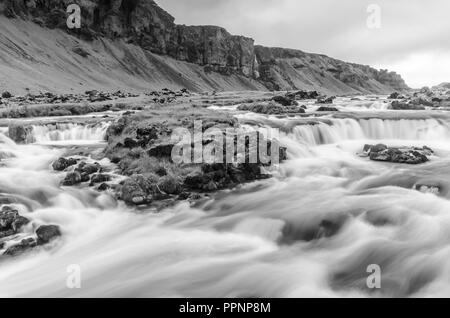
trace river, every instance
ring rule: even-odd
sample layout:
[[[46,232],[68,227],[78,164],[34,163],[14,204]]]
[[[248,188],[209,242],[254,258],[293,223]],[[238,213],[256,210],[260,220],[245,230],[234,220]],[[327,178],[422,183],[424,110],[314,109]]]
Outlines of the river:
[[[450,296],[450,168],[450,121],[445,113],[427,111],[420,116],[407,112],[400,118],[393,117],[381,102],[341,100],[337,101],[339,109],[352,111],[352,116],[323,116],[314,124],[305,124],[301,118],[268,116],[240,113],[239,119],[264,126],[282,127],[281,142],[288,147],[289,160],[272,169],[273,178],[246,185],[232,191],[222,191],[201,206],[194,207],[185,202],[157,213],[133,209],[116,200],[107,192],[101,193],[88,188],[71,188],[59,186],[65,174],[52,171],[50,164],[74,144],[101,144],[107,124],[88,127],[78,124],[34,127],[34,144],[16,145],[0,131],[0,195],[17,198],[19,213],[33,221],[16,241],[33,234],[33,226],[51,223],[61,226],[62,237],[48,245],[16,258],[1,258],[0,263],[0,297],[92,297],[307,297]],[[358,155],[364,144],[384,143],[390,146],[429,146],[436,151],[429,163],[413,166],[374,162]],[[381,289],[371,290],[366,287],[367,267],[373,263],[381,267]],[[80,271],[82,288],[69,288],[67,281],[74,264]],[[417,184],[439,185],[441,194],[423,193],[414,189]],[[105,159],[101,164],[112,165]]]

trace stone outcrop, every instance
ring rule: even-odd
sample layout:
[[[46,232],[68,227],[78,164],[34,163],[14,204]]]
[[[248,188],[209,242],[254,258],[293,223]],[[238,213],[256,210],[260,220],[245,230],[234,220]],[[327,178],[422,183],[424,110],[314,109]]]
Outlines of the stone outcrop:
[[[367,66],[347,63],[321,55],[307,53],[296,50],[255,46],[253,39],[242,36],[232,35],[222,28],[215,26],[188,26],[176,24],[174,18],[151,0],[5,0],[4,6],[0,9],[7,17],[27,19],[49,28],[60,28],[87,41],[105,36],[110,39],[120,39],[130,44],[134,44],[153,53],[202,66],[205,73],[216,72],[225,76],[236,75],[257,81],[272,90],[292,90],[303,89],[320,90],[325,94],[376,93],[389,93],[408,90],[407,86],[398,74],[384,70],[379,71]],[[82,25],[81,29],[69,30],[66,25],[67,14],[66,9],[71,2],[81,5]],[[80,47],[76,47],[74,52],[84,58],[89,58],[89,52]]]
[[[375,161],[398,163],[407,164],[420,164],[425,163],[429,161],[429,156],[433,156],[434,152],[433,150],[426,146],[421,148],[415,147],[389,147],[383,144],[378,144],[376,145],[365,145],[363,151],[363,156],[369,156],[370,160]]]
[[[333,92],[344,93],[392,93],[392,90],[403,92],[410,90],[399,74],[385,70],[377,70],[368,66],[344,62],[324,55],[307,53],[299,50],[280,48],[271,48],[260,46],[255,46],[255,54],[259,65],[258,69],[261,81],[268,87],[275,90],[294,90],[298,88],[315,90],[316,89],[328,94]]]

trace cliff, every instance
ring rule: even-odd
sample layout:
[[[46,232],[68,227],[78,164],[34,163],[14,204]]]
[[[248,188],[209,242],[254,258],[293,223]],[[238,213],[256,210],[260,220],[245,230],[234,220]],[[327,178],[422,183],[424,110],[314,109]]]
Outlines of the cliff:
[[[198,76],[189,79],[194,81],[201,77],[201,83],[192,86],[202,89],[269,89],[273,90],[300,89],[314,89],[329,93],[343,94],[358,93],[389,93],[393,91],[403,91],[409,89],[399,75],[385,71],[378,71],[367,66],[347,63],[321,55],[307,53],[295,50],[255,46],[253,40],[247,37],[231,35],[224,28],[213,26],[188,26],[176,24],[174,18],[151,0],[1,0],[0,11],[11,20],[20,20],[32,22],[43,28],[62,30],[81,40],[80,44],[83,48],[77,51],[87,59],[95,57],[89,49],[107,41],[116,50],[142,50],[139,55],[145,54],[148,58],[131,58],[116,61],[120,67],[126,68],[131,77],[136,75],[153,85],[143,67],[150,67],[156,62],[148,60],[159,60],[159,68],[168,66],[172,73],[189,76],[182,68],[194,69]],[[69,30],[66,25],[67,14],[66,9],[70,3],[77,3],[81,6],[82,20],[81,29]],[[180,81],[172,78],[169,82],[176,86],[183,85]]]

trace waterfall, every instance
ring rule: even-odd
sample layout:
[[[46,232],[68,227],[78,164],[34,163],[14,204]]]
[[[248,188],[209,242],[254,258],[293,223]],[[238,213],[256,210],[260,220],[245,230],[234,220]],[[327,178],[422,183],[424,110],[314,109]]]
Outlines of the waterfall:
[[[64,147],[48,147],[40,142],[83,140],[102,140],[107,126],[103,123],[96,125],[66,124],[33,126],[32,135],[37,144],[30,145],[16,144],[0,131],[0,154],[3,154],[0,167],[0,195],[12,199],[14,208],[33,221],[14,242],[33,235],[37,226],[50,223],[60,226],[63,236],[50,245],[13,259],[0,260],[0,296],[17,297],[146,297],[288,297],[435,296],[440,297],[449,295],[449,243],[450,221],[449,183],[450,129],[445,122],[434,119],[419,120],[347,119],[326,118],[324,122],[311,118],[312,124],[297,125],[292,129],[286,125],[290,118],[277,118],[269,124],[255,116],[255,125],[263,133],[273,133],[269,129],[285,128],[279,138],[291,156],[274,171],[274,178],[262,180],[209,198],[207,202],[193,206],[187,202],[181,202],[158,213],[144,209],[137,211],[116,200],[112,193],[95,191],[83,187],[63,188],[59,186],[66,173],[51,170],[51,163],[66,152]],[[449,151],[420,167],[406,166],[400,169],[358,157],[351,143],[361,150],[364,139],[385,139],[410,145],[413,140],[441,143]],[[367,267],[372,264],[378,264],[382,270],[382,288],[375,292],[367,289]],[[82,288],[68,288],[67,282],[73,265],[80,269]],[[439,196],[414,190],[416,184],[439,184],[443,191]],[[14,243],[8,241],[0,253]]]
[[[32,127],[31,138],[33,142],[38,143],[60,142],[69,141],[99,141],[103,140],[108,127],[108,123],[103,122],[99,124],[92,124],[90,125],[74,123],[62,123],[43,125],[33,125]]]
[[[390,139],[409,140],[422,140],[426,141],[441,140],[447,140],[450,136],[450,127],[447,123],[434,119],[410,120],[403,119],[399,120],[375,119],[358,119],[330,119],[331,124],[321,123],[313,125],[300,125],[293,128],[292,134],[296,140],[301,141],[309,145],[316,145],[336,143],[345,140],[371,139],[376,140]]]

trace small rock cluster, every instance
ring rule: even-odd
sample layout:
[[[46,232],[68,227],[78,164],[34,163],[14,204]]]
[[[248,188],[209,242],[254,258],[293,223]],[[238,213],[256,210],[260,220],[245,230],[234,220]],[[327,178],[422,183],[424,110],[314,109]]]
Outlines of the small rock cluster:
[[[121,91],[117,91],[112,93],[94,90],[84,92],[84,94],[55,94],[50,92],[35,94],[29,93],[23,96],[14,96],[9,92],[2,92],[2,100],[0,100],[0,104],[6,102],[19,106],[29,104],[51,104],[70,103],[93,102],[99,102],[123,98],[140,96],[132,93],[125,93]]]
[[[283,106],[273,101],[269,102],[245,104],[240,105],[237,109],[241,111],[248,111],[262,114],[273,115],[290,114],[301,113],[305,113],[306,106]]]
[[[191,96],[190,92],[186,89],[184,88],[178,91],[174,91],[167,88],[163,88],[162,91],[154,91],[144,94],[147,96],[153,97],[153,101],[156,103],[164,104],[166,103],[170,103],[176,100],[176,98],[183,97],[187,97]]]
[[[241,163],[231,164],[223,163],[211,164],[205,163],[201,164],[197,164],[198,169],[192,169],[193,171],[186,176],[176,175],[168,175],[164,168],[150,173],[136,174],[132,175],[121,183],[118,192],[118,197],[129,204],[136,205],[148,204],[160,200],[175,198],[179,200],[183,200],[194,197],[199,193],[205,193],[212,192],[223,189],[231,188],[243,183],[257,180],[269,177],[261,172],[261,167],[272,163],[263,164],[258,156],[257,163],[250,163],[249,157],[250,153],[249,145],[247,141],[246,145],[245,162]],[[171,162],[172,151],[175,144],[170,142],[165,142],[158,140],[152,139],[152,142],[145,152],[146,156],[167,162]],[[140,141],[147,136],[157,137],[155,126],[148,129],[141,129],[138,134],[137,141],[133,139],[133,146],[141,147]],[[282,162],[287,159],[286,147],[279,147],[279,158]],[[272,143],[266,140],[267,144],[267,149],[271,149]],[[259,138],[265,138],[258,133],[257,140],[259,146]],[[223,158],[223,162],[226,162],[226,154],[224,150]],[[227,137],[224,132],[223,138],[224,138],[223,144],[225,144]],[[235,135],[234,142],[236,143],[238,138]],[[257,148],[255,153],[260,153]],[[121,147],[127,146],[121,143]]]
[[[397,163],[408,164],[421,164],[429,161],[429,156],[433,155],[433,150],[426,146],[421,148],[415,147],[389,147],[383,144],[378,144],[376,145],[365,145],[363,151],[363,156],[369,156],[370,160],[377,161]]]
[[[317,99],[316,103],[319,104],[332,104],[335,98],[336,100],[336,97],[334,96],[329,97],[327,96],[321,96]]]
[[[436,109],[450,109],[450,83],[444,83],[437,86],[431,88],[425,87],[417,91],[412,94],[401,94],[397,92],[392,93],[388,98],[388,99],[392,100],[390,107],[390,109],[397,110],[425,110],[427,106]]]
[[[53,162],[52,166],[55,171],[65,171],[73,166],[77,166],[73,170],[68,172],[62,182],[62,186],[74,186],[82,183],[89,182],[89,186],[94,186],[100,184],[97,189],[102,191],[110,188],[110,186],[106,183],[112,180],[111,175],[104,173],[104,169],[98,162],[90,163],[83,161],[82,160],[79,164],[77,159],[71,158],[60,158]]]
[[[295,100],[309,100],[316,99],[321,95],[316,91],[308,91],[300,90],[298,91],[288,92],[285,96],[290,99]]]
[[[22,228],[30,223],[30,220],[18,214],[18,211],[10,206],[3,206],[0,212],[0,249],[4,249],[6,244],[9,240],[14,239],[17,234],[20,233]],[[28,250],[37,246],[46,244],[55,238],[61,235],[59,227],[55,225],[41,225],[35,232],[36,237],[30,237],[22,240],[18,243],[10,246],[4,251],[3,255],[16,256]]]

